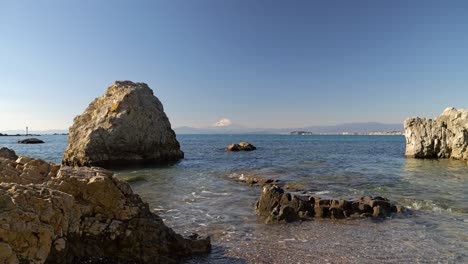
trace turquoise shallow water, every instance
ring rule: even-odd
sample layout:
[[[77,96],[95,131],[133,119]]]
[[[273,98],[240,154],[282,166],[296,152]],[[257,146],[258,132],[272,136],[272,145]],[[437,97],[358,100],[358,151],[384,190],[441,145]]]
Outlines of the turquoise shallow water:
[[[133,189],[149,203],[153,210],[164,218],[166,223],[177,231],[188,234],[192,232],[211,235],[213,239],[214,249],[211,255],[186,260],[187,263],[372,263],[380,262],[393,263],[468,263],[468,166],[465,162],[448,160],[416,160],[404,158],[404,136],[327,136],[255,135],[177,135],[186,156],[184,160],[171,166],[122,170],[116,172],[116,177],[141,177],[146,179],[132,184]],[[411,216],[382,221],[363,220],[316,220],[288,225],[264,225],[257,220],[253,206],[260,192],[260,188],[247,186],[234,180],[243,174],[254,174],[278,179],[317,195],[333,197],[353,197],[364,194],[385,196],[414,210]],[[35,145],[20,145],[15,143],[19,137],[0,137],[0,145],[15,149],[17,153],[41,158],[59,163],[66,145],[66,136],[41,136],[47,144]],[[253,143],[258,148],[255,152],[229,153],[224,151],[224,146],[244,140]]]

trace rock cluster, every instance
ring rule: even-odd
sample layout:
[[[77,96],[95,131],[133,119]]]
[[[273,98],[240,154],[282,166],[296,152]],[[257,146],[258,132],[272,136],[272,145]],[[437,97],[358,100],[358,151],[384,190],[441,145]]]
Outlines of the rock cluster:
[[[248,142],[241,142],[238,144],[231,144],[228,146],[226,148],[227,151],[251,151],[256,150],[256,147],[250,143]]]
[[[348,200],[322,199],[318,197],[308,196],[300,196],[285,192],[282,188],[274,185],[272,186],[264,186],[260,197],[255,206],[257,215],[265,219],[267,223],[293,222],[294,221],[303,220],[314,217],[319,218],[329,218],[340,219],[348,217],[386,217],[390,216],[394,213],[399,213],[403,212],[404,208],[398,205],[392,203],[386,199],[381,197],[371,197],[367,196],[352,200]]]
[[[40,144],[45,143],[45,142],[39,139],[35,138],[28,138],[26,139],[20,140],[16,143],[23,144]]]
[[[443,113],[434,119],[421,118],[417,117],[406,119],[404,123],[406,142],[405,156],[412,158],[448,158],[468,160],[468,109],[462,109],[458,110],[452,107],[444,110]]]
[[[10,155],[0,155],[0,263],[78,263],[92,259],[97,259],[111,263],[123,262],[142,263],[175,263],[183,256],[210,251],[210,238],[200,239],[195,236],[191,238],[184,238],[165,226],[161,218],[150,212],[148,204],[144,203],[138,195],[134,194],[128,184],[113,177],[112,172],[96,167],[85,167],[77,168],[57,165],[40,160]],[[2,148],[1,153],[7,153]]]
[[[69,130],[68,145],[64,155],[62,164],[72,166],[94,166],[107,167],[117,165],[124,165],[146,163],[165,163],[179,160],[183,158],[184,154],[181,150],[175,134],[165,113],[162,104],[154,95],[152,90],[144,83],[134,83],[130,81],[117,81],[108,88],[104,95],[94,100],[81,115],[75,117],[73,125]]]

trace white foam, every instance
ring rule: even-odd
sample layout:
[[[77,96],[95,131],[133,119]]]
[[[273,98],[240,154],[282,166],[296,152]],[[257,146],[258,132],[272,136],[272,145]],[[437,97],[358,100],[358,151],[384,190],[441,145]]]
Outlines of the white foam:
[[[222,193],[212,192],[204,190],[200,192],[202,193],[215,195],[226,196],[232,194],[227,192]]]
[[[320,191],[314,193],[317,195],[329,194],[331,192],[326,190],[324,191]]]

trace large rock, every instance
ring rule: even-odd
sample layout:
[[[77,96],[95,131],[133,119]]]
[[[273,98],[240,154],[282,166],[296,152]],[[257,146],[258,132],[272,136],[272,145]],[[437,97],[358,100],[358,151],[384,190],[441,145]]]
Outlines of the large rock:
[[[452,107],[444,110],[442,114],[434,119],[421,118],[417,117],[406,119],[404,123],[406,142],[406,147],[405,156],[412,158],[450,158],[468,160],[468,110],[464,109],[458,110]]]
[[[63,157],[63,164],[71,166],[97,166],[106,167],[114,165],[122,165],[140,163],[165,163],[182,159],[184,155],[177,140],[174,132],[160,102],[154,95],[152,90],[145,83],[134,83],[130,81],[117,81],[109,87],[103,96],[96,98],[80,116],[75,117],[74,123],[70,129],[68,139],[69,143]]]
[[[286,192],[281,188],[275,185],[263,187],[261,195],[255,206],[257,215],[265,219],[265,223],[274,223],[291,222],[299,220],[305,220],[313,217],[320,218],[327,218],[340,219],[348,217],[376,217],[381,218],[390,216],[394,213],[400,213],[404,211],[404,208],[391,202],[385,198],[365,196],[354,199],[345,200],[343,199],[325,199],[318,197],[302,195],[297,195]]]
[[[209,238],[201,239],[196,236],[184,238],[165,225],[160,217],[150,212],[148,204],[144,203],[138,195],[134,194],[128,184],[113,177],[112,172],[96,167],[75,167],[61,166],[40,160],[20,156],[16,161],[0,157],[0,263],[89,263],[97,260],[102,263],[176,263],[181,257],[196,253],[206,252],[210,250]]]

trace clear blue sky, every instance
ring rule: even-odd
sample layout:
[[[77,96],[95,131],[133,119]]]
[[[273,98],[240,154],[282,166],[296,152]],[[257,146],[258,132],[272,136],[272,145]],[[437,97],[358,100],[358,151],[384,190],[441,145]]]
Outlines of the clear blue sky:
[[[222,118],[229,118],[235,123],[253,127],[295,127],[365,121],[379,121],[387,123],[401,123],[406,117],[416,115],[434,117],[448,106],[468,109],[468,1],[320,1],[174,0],[160,1],[30,0],[0,0],[0,130],[20,129],[28,125],[34,129],[66,128],[71,125],[73,117],[83,111],[92,99],[101,95],[114,80],[130,80],[148,83],[163,103],[173,126],[207,126]]]

